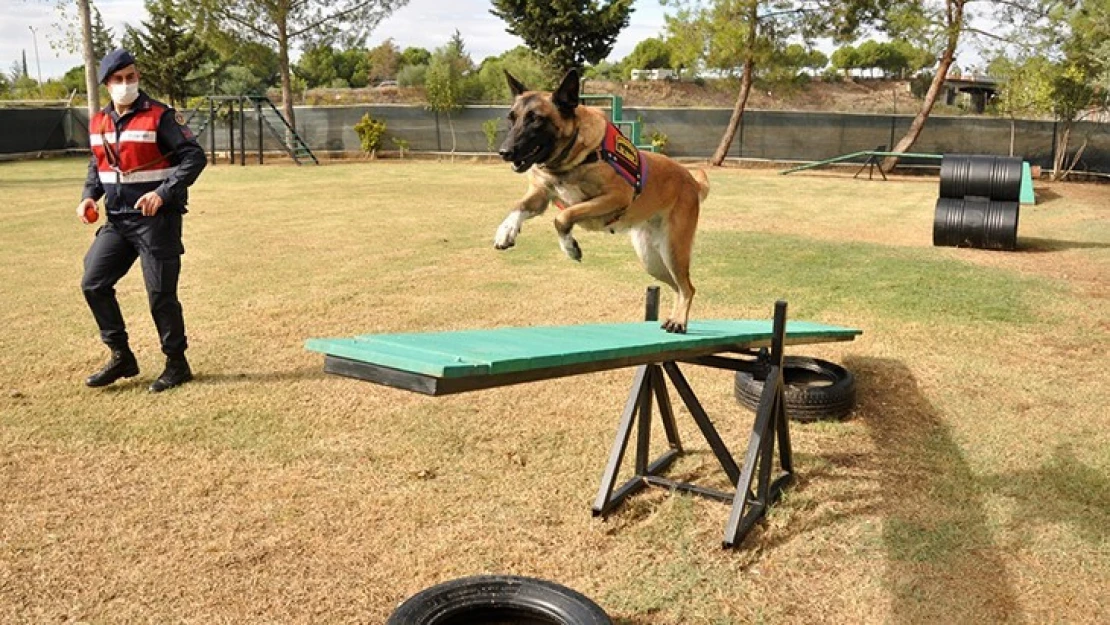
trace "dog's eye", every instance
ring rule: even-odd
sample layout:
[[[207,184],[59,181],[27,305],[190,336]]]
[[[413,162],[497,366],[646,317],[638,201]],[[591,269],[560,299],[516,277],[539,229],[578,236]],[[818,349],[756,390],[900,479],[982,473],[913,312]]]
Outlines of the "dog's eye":
[[[510,122],[511,123],[515,123],[517,117],[515,113],[514,112],[510,112],[507,117]]]

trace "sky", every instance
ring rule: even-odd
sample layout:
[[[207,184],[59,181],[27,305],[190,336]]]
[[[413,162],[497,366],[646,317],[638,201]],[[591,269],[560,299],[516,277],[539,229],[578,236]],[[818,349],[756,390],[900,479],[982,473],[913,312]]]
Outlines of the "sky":
[[[410,0],[406,6],[396,11],[372,32],[367,43],[371,48],[390,38],[400,47],[421,47],[432,50],[445,44],[457,28],[460,32],[467,50],[475,62],[501,53],[523,43],[520,39],[507,33],[503,20],[489,13],[490,0]],[[80,54],[57,49],[60,40],[58,0],[0,0],[0,70],[6,73],[26,54],[29,75],[37,80],[40,67],[42,79],[59,78],[75,66],[82,64]],[[630,54],[639,41],[661,34],[664,23],[664,10],[657,0],[637,0],[628,26],[620,33],[609,60],[619,60]],[[124,23],[137,27],[147,16],[142,0],[94,0],[106,26],[112,30],[118,43],[124,32]],[[65,0],[69,17],[76,19],[75,1]]]

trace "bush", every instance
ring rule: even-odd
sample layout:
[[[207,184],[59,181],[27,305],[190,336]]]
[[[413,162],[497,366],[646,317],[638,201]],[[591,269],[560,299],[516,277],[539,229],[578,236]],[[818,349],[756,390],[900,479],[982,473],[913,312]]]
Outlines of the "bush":
[[[362,118],[354,127],[355,132],[359,137],[363,152],[369,154],[374,154],[380,146],[386,127],[385,122],[372,119],[367,112]]]
[[[391,141],[398,147],[400,154],[400,158],[404,159],[405,152],[409,147],[409,141],[407,140],[396,137],[391,137]]]
[[[664,153],[666,146],[670,140],[666,134],[659,131],[654,131],[649,135],[650,142],[657,153]]]
[[[409,65],[405,66],[398,72],[397,79],[398,85],[402,87],[424,86],[429,65],[423,64],[421,65]]]
[[[491,118],[482,123],[482,128],[486,138],[488,151],[491,153],[495,152],[497,147],[497,137],[500,118]]]

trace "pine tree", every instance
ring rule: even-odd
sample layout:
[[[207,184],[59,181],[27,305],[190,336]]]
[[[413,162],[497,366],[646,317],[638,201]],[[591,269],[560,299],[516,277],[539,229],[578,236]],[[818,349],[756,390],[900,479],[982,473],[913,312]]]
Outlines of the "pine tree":
[[[208,77],[195,77],[190,81],[190,74],[211,57],[211,49],[178,22],[173,13],[173,2],[169,0],[146,0],[146,8],[150,19],[142,23],[142,30],[126,26],[125,45],[135,55],[140,71],[144,88],[152,93],[165,98],[174,106],[184,103],[190,92],[190,87],[198,81]]]
[[[621,30],[628,26],[634,0],[551,0],[544,2],[529,0],[493,0],[490,12],[507,23],[506,31],[519,37],[554,69],[559,71],[581,67],[586,63],[597,64],[609,55]]]

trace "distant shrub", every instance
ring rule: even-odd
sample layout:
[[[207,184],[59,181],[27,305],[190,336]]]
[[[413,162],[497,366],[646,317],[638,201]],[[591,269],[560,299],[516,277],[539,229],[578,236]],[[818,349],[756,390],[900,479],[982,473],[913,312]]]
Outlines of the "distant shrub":
[[[372,119],[367,112],[362,118],[354,127],[355,132],[359,137],[362,149],[365,153],[373,155],[380,146],[386,127],[385,122]]]
[[[398,73],[397,78],[397,82],[399,86],[405,87],[424,86],[428,67],[429,65],[424,64],[420,65],[408,65],[403,67]]]

